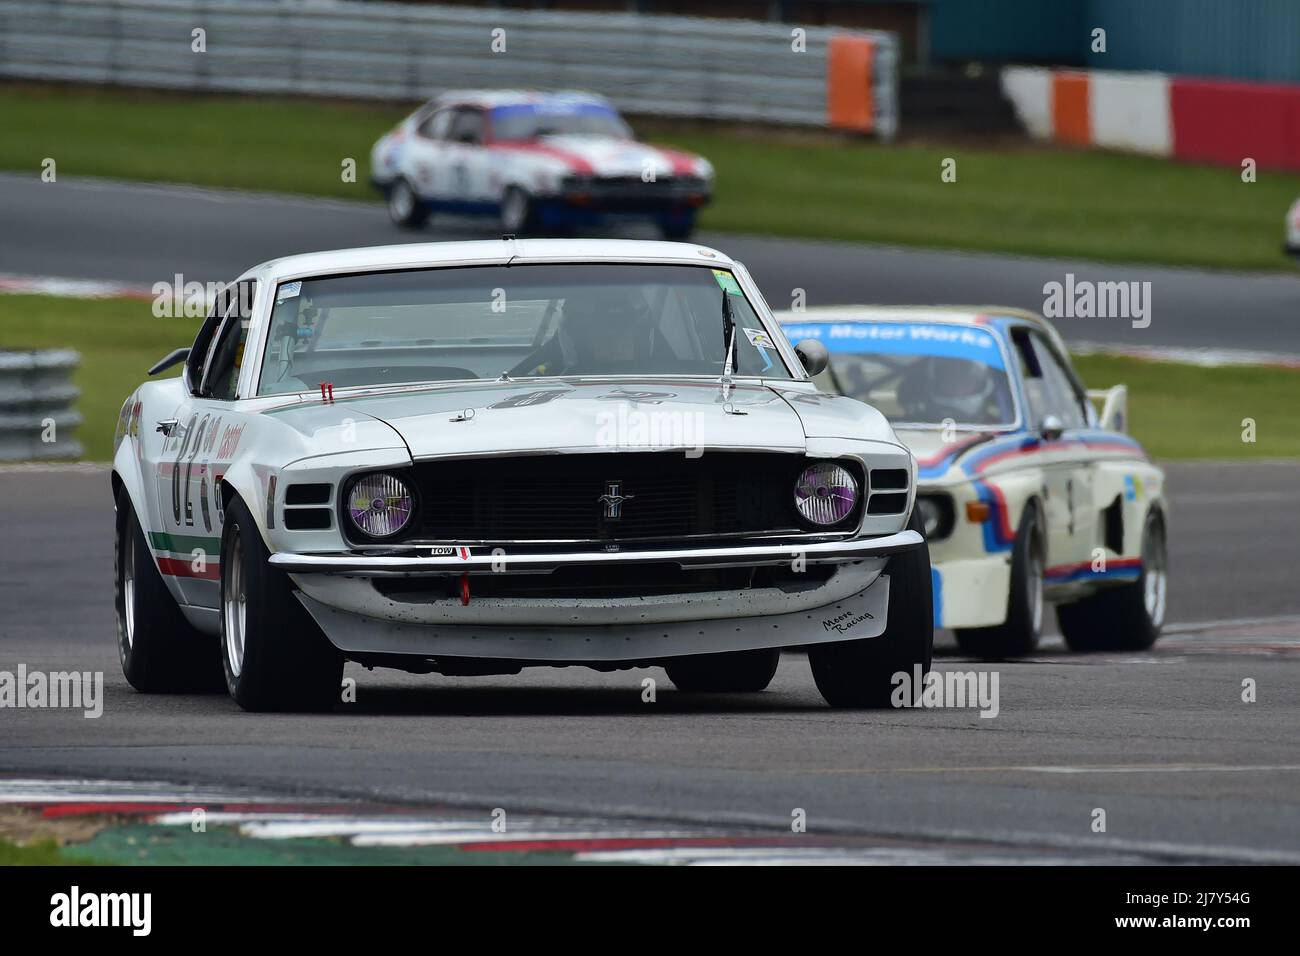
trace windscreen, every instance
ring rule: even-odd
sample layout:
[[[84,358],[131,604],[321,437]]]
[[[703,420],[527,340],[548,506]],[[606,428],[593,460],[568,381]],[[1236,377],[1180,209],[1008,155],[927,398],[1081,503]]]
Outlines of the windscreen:
[[[602,104],[582,103],[547,102],[535,104],[518,104],[493,108],[491,112],[492,139],[510,141],[527,140],[548,136],[575,135],[596,135],[630,139],[632,131],[613,109]]]
[[[722,375],[727,355],[725,328],[734,330],[733,375],[783,379],[792,377],[732,272],[700,266],[568,263],[446,268],[321,278],[279,283],[259,383],[258,394],[313,391],[326,381],[337,388],[480,379],[602,375]]]
[[[824,323],[789,323],[783,327],[792,342],[811,337],[824,342],[830,354],[829,368],[818,377],[819,386],[872,404],[895,425],[940,425],[1005,426],[1015,423],[1016,411],[1003,353],[996,335],[990,330],[953,324],[912,322],[832,322]]]

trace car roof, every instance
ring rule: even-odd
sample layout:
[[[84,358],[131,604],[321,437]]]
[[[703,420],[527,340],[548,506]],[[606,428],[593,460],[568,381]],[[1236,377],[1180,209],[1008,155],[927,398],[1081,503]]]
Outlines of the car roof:
[[[559,105],[597,105],[610,107],[609,101],[600,95],[584,91],[489,90],[456,90],[445,92],[434,98],[433,103],[439,106],[458,104],[480,106],[488,109],[502,106],[554,104]]]
[[[429,268],[458,265],[523,264],[541,262],[631,262],[679,263],[729,269],[734,264],[732,259],[719,251],[697,244],[650,240],[534,239],[504,238],[492,240],[396,244],[305,253],[267,261],[251,268],[241,277],[273,282],[319,275]]]
[[[1008,318],[1037,326],[1044,332],[1063,355],[1069,354],[1065,344],[1054,326],[1039,314],[1020,308],[994,305],[982,306],[911,306],[848,305],[809,308],[801,312],[783,311],[775,313],[778,322],[783,325],[804,322],[924,322],[986,327],[989,319]]]

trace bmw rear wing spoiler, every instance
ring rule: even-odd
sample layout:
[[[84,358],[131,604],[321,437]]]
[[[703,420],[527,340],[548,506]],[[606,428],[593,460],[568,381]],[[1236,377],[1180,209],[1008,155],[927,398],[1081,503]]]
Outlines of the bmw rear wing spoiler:
[[[1087,389],[1087,397],[1100,407],[1098,423],[1101,428],[1122,433],[1127,431],[1127,386],[1121,384],[1108,389]]]

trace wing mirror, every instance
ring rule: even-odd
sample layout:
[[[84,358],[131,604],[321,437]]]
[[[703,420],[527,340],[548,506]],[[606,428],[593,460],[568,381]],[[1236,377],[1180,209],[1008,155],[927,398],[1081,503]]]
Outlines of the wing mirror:
[[[794,346],[796,353],[809,376],[816,376],[826,369],[829,359],[828,350],[822,342],[816,339],[807,338],[800,341]]]
[[[1064,426],[1060,418],[1053,414],[1047,414],[1042,420],[1040,427],[1040,434],[1043,439],[1049,441],[1059,439],[1062,435],[1064,430]]]

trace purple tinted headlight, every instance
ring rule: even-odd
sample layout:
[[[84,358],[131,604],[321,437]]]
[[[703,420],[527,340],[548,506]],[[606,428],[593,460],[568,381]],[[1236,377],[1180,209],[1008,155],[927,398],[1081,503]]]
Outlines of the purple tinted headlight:
[[[844,519],[853,511],[858,500],[859,490],[857,481],[845,467],[831,463],[818,463],[805,468],[795,485],[794,493],[796,507],[803,518],[817,525],[832,525]]]
[[[414,509],[413,497],[409,488],[398,478],[390,474],[380,473],[363,477],[352,485],[347,498],[347,509],[352,524],[365,535],[376,538],[390,537],[398,533],[409,521]]]

